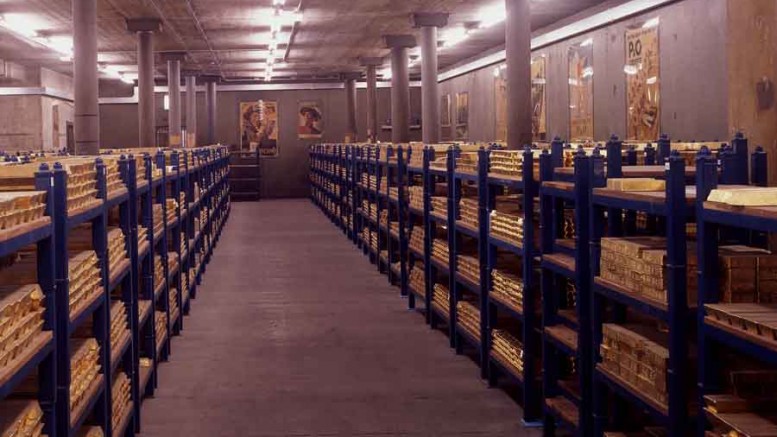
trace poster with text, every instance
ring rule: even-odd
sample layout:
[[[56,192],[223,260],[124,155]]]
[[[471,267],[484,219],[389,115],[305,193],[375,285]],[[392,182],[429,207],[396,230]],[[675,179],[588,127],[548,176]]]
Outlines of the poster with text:
[[[660,108],[659,51],[659,35],[657,26],[627,30],[625,36],[626,62],[624,69],[626,75],[627,103],[627,131],[629,140],[654,141],[659,135]]]
[[[533,141],[545,141],[547,137],[546,106],[546,59],[543,55],[532,59],[531,64],[531,76],[532,124]]]
[[[322,138],[323,132],[323,115],[320,103],[316,101],[299,101],[298,120],[298,139],[318,139]]]
[[[574,142],[589,141],[594,141],[593,96],[593,76],[594,72],[593,61],[593,40],[589,39],[579,44],[571,46],[568,51],[569,69],[569,97],[570,119],[570,140]]]
[[[256,102],[240,102],[239,107],[241,116],[240,121],[241,150],[252,151],[258,151],[261,157],[277,157],[279,153],[278,146],[278,101],[260,100]]]
[[[455,139],[460,140],[465,140],[468,136],[469,107],[468,100],[468,92],[456,93],[456,132]]]

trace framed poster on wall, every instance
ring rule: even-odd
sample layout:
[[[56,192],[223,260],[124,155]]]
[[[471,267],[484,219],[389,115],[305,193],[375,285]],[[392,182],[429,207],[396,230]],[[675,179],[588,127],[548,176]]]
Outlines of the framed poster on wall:
[[[278,146],[278,101],[260,100],[256,102],[243,102],[239,103],[240,119],[240,126],[241,150],[250,151],[256,151],[258,150],[260,157],[277,157],[279,153]]]
[[[570,137],[572,142],[594,141],[593,98],[593,76],[594,72],[593,61],[593,39],[586,39],[580,43],[570,46],[568,50],[569,78]]]
[[[626,77],[627,103],[627,136],[628,140],[655,141],[660,135],[660,79],[659,56],[659,38],[658,19],[647,21],[642,27],[626,30],[625,37],[626,63],[624,70]]]
[[[324,129],[323,114],[320,103],[317,101],[299,101],[298,118],[298,139],[318,139],[322,138]]]
[[[546,96],[546,59],[544,55],[536,57],[531,60],[531,89],[532,111],[532,132],[534,141],[543,141],[547,140]]]

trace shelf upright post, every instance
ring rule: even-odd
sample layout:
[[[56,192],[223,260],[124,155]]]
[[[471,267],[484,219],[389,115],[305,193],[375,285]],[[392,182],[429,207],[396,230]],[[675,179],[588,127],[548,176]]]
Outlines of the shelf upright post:
[[[52,332],[54,349],[39,365],[39,380],[38,399],[43,412],[44,434],[50,436],[55,435],[55,428],[57,423],[56,406],[57,382],[57,361],[56,346],[59,341],[59,337],[63,336],[67,339],[67,331],[58,331],[57,326],[58,319],[64,317],[61,312],[57,315],[59,308],[58,300],[64,300],[67,306],[67,296],[56,297],[55,252],[54,234],[36,243],[37,249],[37,279],[45,298],[44,330]],[[44,214],[50,217],[53,227],[58,215],[62,215],[62,210],[55,210],[53,183],[54,179],[47,163],[43,163],[35,174],[35,190],[46,192],[46,209]]]
[[[430,164],[432,149],[428,147],[424,147],[423,152],[423,212],[424,234],[424,260],[426,320],[433,330],[436,328],[436,318],[433,311],[432,304],[432,297],[434,290],[434,285],[436,268],[433,268],[431,259],[433,235],[432,237],[433,224],[430,217],[431,211],[431,196],[434,189],[434,177],[430,171]]]
[[[101,372],[104,376],[103,382],[104,388],[97,401],[94,408],[95,416],[106,432],[106,437],[111,437],[111,418],[112,404],[111,389],[112,385],[111,364],[111,348],[109,331],[110,323],[110,307],[109,302],[110,298],[109,281],[110,276],[107,246],[107,214],[106,207],[102,206],[99,214],[92,221],[92,241],[94,249],[100,262],[104,297],[102,297],[100,306],[96,309],[93,315],[93,329],[95,337],[100,347],[100,354]],[[107,199],[107,185],[105,164],[101,158],[96,158],[97,180],[97,197],[104,203]]]
[[[147,238],[149,246],[148,255],[144,258],[142,263],[143,299],[151,301],[152,305],[150,319],[144,326],[143,333],[144,354],[156,364],[156,342],[154,318],[155,314],[154,308],[156,304],[154,293],[155,288],[154,279],[154,256],[156,252],[154,233],[155,226],[153,220],[154,189],[153,184],[153,165],[152,158],[147,152],[143,156],[145,172],[144,180],[148,182],[148,190],[139,196],[143,226],[147,229]],[[156,372],[152,370],[150,379],[146,386],[144,396],[151,396],[157,383],[157,377]],[[136,432],[140,432],[139,427]]]
[[[129,374],[131,383],[133,406],[133,429],[137,431],[140,425],[140,403],[139,362],[140,354],[139,345],[140,341],[139,318],[139,297],[140,275],[137,214],[137,185],[136,162],[133,155],[129,155],[129,159],[124,159],[123,155],[119,162],[120,172],[128,191],[128,199],[119,206],[121,226],[126,236],[125,240],[130,254],[130,271],[122,282],[122,299],[127,307],[127,314],[131,337],[131,352],[128,359],[126,353],[124,363],[125,369],[129,369]]]
[[[554,238],[560,233],[563,226],[559,227],[556,211],[557,202],[553,197],[540,192],[540,229],[541,237],[540,252],[542,256],[553,253]],[[559,359],[558,352],[553,348],[548,347],[543,338],[542,357],[542,383],[543,405],[545,398],[551,398],[557,396],[559,391],[555,383],[559,372],[558,363]],[[551,319],[556,312],[557,307],[556,298],[552,295],[556,285],[555,275],[543,270],[541,276],[542,311],[543,315],[541,328],[544,333],[545,327],[554,324]],[[551,153],[546,150],[540,155],[540,183],[554,180],[554,170],[558,162],[555,157],[564,151],[558,150],[558,137],[553,141]],[[543,414],[543,436],[554,436],[556,429],[556,421],[550,414]],[[528,309],[523,308],[524,315]]]
[[[181,247],[187,243],[182,240],[186,238],[184,230],[183,210],[184,206],[180,200],[180,194],[182,191],[182,177],[180,155],[177,151],[171,152],[171,163],[172,169],[175,173],[175,177],[172,184],[172,189],[173,197],[178,205],[176,211],[177,223],[174,227],[172,240],[175,252],[178,256],[178,267],[173,280],[177,290],[176,300],[179,311],[179,315],[177,320],[173,321],[173,335],[179,335],[183,328],[183,283],[182,279],[183,271],[186,265]]]
[[[484,286],[487,305],[481,308],[481,314],[487,313],[487,327],[488,333],[487,337],[488,342],[487,351],[490,353],[492,342],[492,334],[497,325],[498,309],[495,304],[491,302],[490,295],[493,288],[493,271],[496,267],[497,257],[497,247],[491,243],[490,226],[490,218],[489,211],[496,211],[496,196],[502,192],[502,188],[496,189],[488,182],[488,174],[490,170],[490,161],[491,151],[496,150],[496,146],[491,145],[485,154],[485,194],[486,216],[485,226],[483,226],[483,218],[479,216],[480,222],[480,234],[481,240],[485,239],[486,243],[486,267],[485,276],[481,270],[481,282]],[[499,369],[494,366],[489,356],[487,368],[487,383],[490,388],[494,387],[498,384]],[[479,164],[484,158],[479,156],[478,162]],[[479,185],[483,182],[479,176]],[[480,167],[478,173],[480,176]]]
[[[749,183],[748,172],[748,162],[749,158],[748,145],[748,141],[742,132],[736,132],[734,137],[731,142],[732,150],[733,153],[736,158],[735,184],[741,184],[745,185]]]
[[[478,163],[477,178],[478,190],[478,239],[479,287],[480,329],[480,377],[488,380],[490,365],[489,352],[491,348],[491,330],[489,313],[490,309],[488,296],[490,279],[489,260],[489,217],[488,213],[489,199],[488,181],[489,163],[489,151],[481,146],[478,151]]]
[[[623,178],[622,165],[622,149],[623,143],[616,135],[612,135],[606,145],[607,159],[607,178]],[[617,237],[622,236],[624,232],[623,209],[608,208],[608,223],[609,235]],[[630,215],[629,218],[633,218],[635,228],[636,226],[636,215],[633,211],[629,211]]]
[[[56,162],[53,167],[51,179],[51,198],[49,207],[53,213],[52,218],[54,225],[54,260],[55,266],[54,273],[56,294],[58,298],[54,299],[56,310],[55,320],[56,326],[54,330],[56,334],[55,360],[57,392],[55,399],[61,400],[55,403],[56,430],[54,435],[63,436],[68,436],[70,432],[70,409],[69,402],[70,378],[70,345],[69,338],[70,327],[68,258],[68,224],[67,195],[67,174],[61,163]],[[40,170],[46,171],[44,163]]]
[[[754,152],[751,156],[751,168],[752,170],[750,183],[755,186],[764,187],[768,186],[767,158],[767,155],[762,146],[757,146]]]
[[[386,185],[387,191],[384,193],[385,197],[381,198],[380,191],[380,179],[378,186],[378,203],[382,211],[385,207],[387,213],[386,233],[384,241],[386,243],[387,255],[387,259],[386,274],[389,284],[394,284],[394,275],[391,268],[393,259],[392,249],[393,247],[393,242],[391,234],[391,221],[392,207],[389,199],[389,195],[392,177],[392,170],[389,163],[394,153],[393,145],[388,145],[386,151],[385,171],[381,166],[379,160],[380,178],[387,178],[386,179]],[[378,215],[379,229],[380,227],[380,214]]]
[[[454,146],[450,146],[446,154],[447,204],[447,231],[448,255],[448,265],[449,313],[449,340],[451,348],[456,348],[457,353],[461,352],[457,336],[457,313],[456,308],[459,298],[458,287],[456,279],[457,265],[457,237],[455,229],[458,210],[458,201],[461,191],[455,180],[455,161],[458,154]]]
[[[531,147],[526,145],[523,152],[522,168],[523,194],[522,198],[523,220],[523,254],[521,262],[523,286],[523,322],[521,330],[524,350],[523,400],[524,416],[522,421],[526,424],[535,424],[542,418],[542,395],[541,388],[537,382],[536,358],[540,351],[540,345],[538,336],[535,330],[540,325],[534,309],[538,299],[537,292],[534,282],[534,258],[535,254],[534,231],[534,198],[538,193],[539,189],[534,176],[534,155]]]
[[[560,137],[555,136],[551,143],[551,156],[552,168],[559,168],[563,167],[564,153],[564,143]]]
[[[667,378],[669,394],[669,436],[685,436],[688,426],[687,401],[685,386],[687,371],[688,343],[689,339],[685,325],[688,317],[687,302],[687,263],[685,169],[684,161],[677,151],[672,151],[668,161],[669,169],[667,173],[666,195],[667,199],[667,239],[668,245],[666,270],[668,282],[668,303],[670,342],[669,355],[669,366]]]
[[[697,191],[696,206],[697,228],[698,286],[697,301],[698,309],[696,314],[698,338],[697,342],[699,362],[697,376],[699,415],[697,436],[701,437],[705,436],[706,426],[704,407],[704,395],[714,391],[719,388],[715,383],[720,380],[721,369],[715,359],[707,358],[720,356],[712,353],[718,349],[714,342],[706,339],[705,314],[705,304],[719,302],[718,269],[718,236],[719,226],[715,223],[703,220],[704,202],[712,190],[717,187],[717,164],[709,149],[703,147],[696,159],[696,185]]]
[[[157,202],[162,205],[162,219],[164,223],[163,235],[161,239],[161,259],[163,266],[165,284],[162,293],[162,306],[167,318],[168,322],[165,328],[167,336],[167,338],[161,350],[161,356],[158,357],[159,361],[163,361],[168,359],[171,352],[171,343],[170,339],[171,333],[169,327],[170,314],[169,301],[169,293],[170,285],[169,276],[168,233],[169,229],[167,217],[167,204],[166,200],[167,192],[167,168],[164,154],[161,150],[156,153],[156,161],[157,165],[162,171],[162,179],[158,193],[158,197]]]
[[[656,165],[656,150],[651,143],[648,143],[645,148],[644,151],[645,156],[645,160],[644,164],[647,165]]]
[[[408,298],[408,304],[410,309],[414,308],[415,302],[415,297],[408,289],[408,256],[407,223],[408,219],[406,210],[405,193],[406,164],[405,161],[406,155],[403,146],[397,147],[397,166],[396,170],[397,192],[397,220],[399,240],[398,242],[400,263],[400,280],[401,296]]]
[[[600,362],[599,350],[598,348],[602,341],[602,335],[606,306],[604,297],[596,293],[592,293],[589,311],[590,315],[590,346],[586,346],[591,352],[590,362],[591,366],[587,375],[592,384],[591,405],[590,413],[592,421],[590,425],[592,427],[594,437],[603,435],[608,422],[607,407],[607,392],[604,388],[594,384],[595,363]],[[606,222],[603,209],[592,207],[590,211],[589,225],[590,229],[589,233],[590,271],[589,275],[591,284],[595,275],[599,275],[600,267],[601,241],[604,234]],[[593,189],[605,185],[605,165],[603,156],[596,149],[592,156],[588,171],[588,177],[591,182],[589,189],[591,197]]]
[[[635,235],[637,228],[637,212],[633,210],[625,210],[624,228],[627,235]],[[626,159],[626,165],[631,166],[636,166],[638,161],[637,160],[637,153],[636,149],[634,145],[630,145],[627,150]]]
[[[671,150],[671,142],[669,136],[666,134],[661,134],[657,142],[657,165],[664,165],[667,158],[668,160]]]

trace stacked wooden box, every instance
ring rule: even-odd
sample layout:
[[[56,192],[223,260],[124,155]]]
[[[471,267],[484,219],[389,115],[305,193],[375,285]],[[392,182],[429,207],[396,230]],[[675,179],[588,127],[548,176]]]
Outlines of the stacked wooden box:
[[[450,295],[448,287],[442,284],[436,283],[433,288],[432,304],[442,313],[447,315],[449,311],[450,299]]]
[[[111,348],[112,352],[116,351],[119,347],[122,341],[130,335],[126,307],[123,301],[116,300],[112,302],[110,310],[110,332],[109,332]]]
[[[70,407],[71,411],[76,409],[83,404],[88,402],[89,400],[86,396],[91,385],[98,376],[101,367],[99,363],[100,347],[95,338],[72,338],[70,347],[71,351],[70,376],[71,380],[70,391]]]
[[[19,286],[15,285],[8,285],[0,287],[0,374],[5,367],[10,365],[30,347],[37,336],[41,333],[44,322],[43,316],[45,310],[42,289],[36,284]]]
[[[459,272],[467,279],[472,282],[476,284],[480,284],[480,274],[479,261],[477,257],[461,254],[457,254],[457,267]]]
[[[522,311],[523,301],[523,282],[520,276],[500,270],[494,269],[492,272],[492,288],[490,292],[491,297]]]
[[[102,283],[101,272],[96,252],[92,250],[87,250],[70,257],[68,265],[69,291],[69,306],[71,314],[82,305],[86,302],[90,300],[93,295],[102,292]]]
[[[523,246],[523,231],[524,219],[519,204],[519,196],[501,196],[498,200],[497,208],[490,213],[489,229],[490,235],[519,246]]]
[[[0,192],[0,230],[6,230],[38,220],[44,216],[46,205],[46,192],[36,191],[14,191],[12,192]],[[0,169],[0,184],[4,181]],[[0,190],[4,189],[0,185]]]
[[[479,224],[479,205],[477,199],[469,198],[461,198],[459,205],[460,220],[465,224],[476,229],[478,228]]]
[[[43,412],[38,402],[30,400],[4,400],[0,405],[0,436],[7,437],[39,437],[43,435]]]
[[[449,261],[449,248],[447,242],[440,239],[434,239],[432,243],[432,258],[443,265],[447,265]]]
[[[114,378],[111,395],[112,397],[112,411],[111,420],[114,431],[130,411],[131,391],[131,382],[125,372],[118,372]]]
[[[493,150],[490,154],[490,166],[489,173],[512,177],[518,177],[522,176],[522,172],[523,152],[518,150]]]
[[[499,361],[510,366],[519,373],[523,373],[523,347],[521,342],[508,331],[501,329],[492,329],[492,353],[497,356]]]
[[[423,194],[424,190],[423,186],[410,186],[406,189],[408,190],[409,203],[410,207],[418,210],[423,211],[424,203],[423,198]]]
[[[600,352],[602,359],[601,366],[610,372],[618,376],[635,390],[652,399],[662,405],[667,405],[668,400],[667,389],[667,371],[669,355],[668,349],[664,345],[657,342],[655,332],[640,326],[624,326],[613,324],[603,324],[603,338],[600,348]]]
[[[480,311],[478,307],[472,303],[466,300],[459,300],[457,303],[457,316],[458,324],[467,332],[472,336],[476,338],[480,341]]]

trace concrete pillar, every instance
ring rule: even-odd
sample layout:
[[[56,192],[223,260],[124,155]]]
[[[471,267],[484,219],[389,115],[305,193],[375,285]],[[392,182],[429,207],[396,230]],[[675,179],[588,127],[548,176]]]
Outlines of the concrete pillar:
[[[162,60],[167,62],[168,76],[169,116],[169,147],[178,148],[182,147],[182,116],[181,91],[180,87],[181,79],[181,64],[185,59],[185,53],[181,52],[170,52],[162,54]]]
[[[366,67],[367,91],[367,140],[373,143],[377,141],[378,133],[377,106],[377,75],[376,68],[383,63],[381,58],[361,58],[360,62],[362,66]]]
[[[439,143],[441,135],[440,126],[440,107],[438,77],[437,28],[447,26],[448,14],[444,13],[417,13],[412,16],[414,26],[421,28],[422,98],[422,141],[426,144],[432,144]]]
[[[138,94],[139,100],[138,104],[139,120],[139,147],[148,148],[156,147],[155,128],[156,130],[154,91],[155,82],[154,75],[155,70],[154,61],[153,33],[161,30],[161,23],[159,19],[127,19],[127,29],[138,34]]]
[[[343,73],[341,76],[345,83],[347,114],[347,120],[346,137],[352,142],[357,142],[357,135],[358,133],[356,119],[356,108],[357,104],[356,97],[356,80],[361,77],[361,73]]]
[[[392,143],[404,143],[409,142],[409,133],[410,111],[409,90],[408,51],[407,49],[416,45],[415,37],[411,35],[389,35],[384,37],[385,42],[387,47],[391,49],[392,84],[391,93],[392,135]]]
[[[188,73],[185,75],[186,91],[185,110],[186,128],[187,136],[186,141],[187,147],[196,147],[197,123],[196,87],[196,75],[193,73]]]
[[[217,82],[219,78],[215,76],[208,76],[203,78],[206,83],[206,100],[207,122],[207,142],[209,146],[217,143],[216,138],[217,105]]]
[[[506,0],[506,40],[507,114],[507,136],[508,148],[517,149],[532,142],[531,72],[531,39],[530,0]]]
[[[99,155],[99,121],[98,82],[96,8],[96,0],[73,0],[72,7],[74,30],[74,60],[73,64],[74,76],[74,121],[75,149],[77,155]]]

